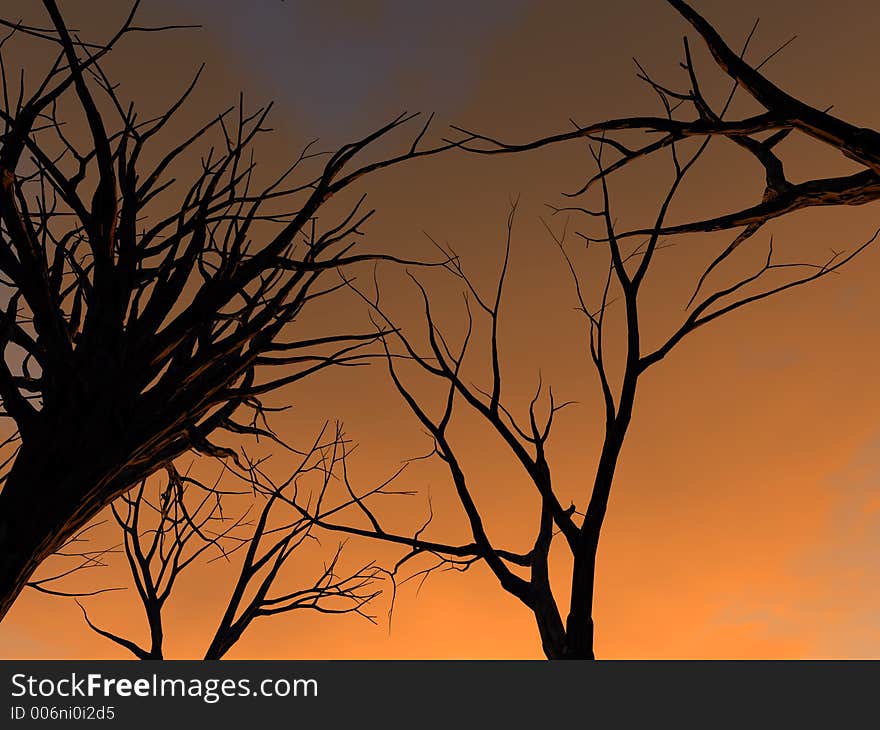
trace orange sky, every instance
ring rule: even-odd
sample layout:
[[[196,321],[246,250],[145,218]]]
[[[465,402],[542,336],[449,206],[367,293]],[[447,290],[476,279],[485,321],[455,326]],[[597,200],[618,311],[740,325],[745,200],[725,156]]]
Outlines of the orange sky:
[[[596,654],[602,658],[877,657],[880,653],[876,558],[880,540],[877,475],[880,470],[880,392],[876,364],[879,250],[869,250],[841,274],[742,311],[697,332],[644,378],[600,545],[596,600]],[[112,70],[147,110],[174,96],[201,59],[208,62],[206,77],[184,120],[194,122],[234,101],[240,87],[256,102],[277,96],[274,141],[264,149],[267,166],[322,131],[328,145],[364,132],[403,109],[436,111],[439,127],[452,121],[515,141],[566,129],[569,116],[581,122],[656,110],[656,99],[633,77],[632,55],[660,78],[677,81],[684,23],[660,0],[619,0],[615,3],[543,1],[485,4],[473,32],[457,34],[429,12],[400,19],[398,2],[328,3],[334,10],[303,10],[304,3],[251,2],[247,21],[205,11],[206,2],[144,2],[153,17],[204,23],[202,32],[165,36],[161,54],[142,62],[157,37],[138,38]],[[409,255],[430,255],[422,230],[453,244],[481,283],[489,287],[499,263],[509,197],[521,195],[501,344],[512,405],[523,408],[539,371],[560,396],[580,403],[560,416],[550,447],[557,491],[582,501],[593,472],[601,419],[593,373],[583,358],[583,330],[560,258],[537,219],[590,172],[584,148],[576,144],[518,156],[491,159],[452,155],[389,171],[373,179],[367,188],[378,213],[364,245]],[[533,658],[542,654],[529,612],[479,566],[466,574],[441,574],[399,596],[392,625],[302,613],[257,621],[229,656],[235,658]],[[694,4],[737,47],[758,14],[762,16],[754,52],[761,56],[795,33],[799,39],[768,67],[768,75],[787,91],[859,125],[880,129],[874,68],[862,59],[873,49],[880,8],[869,0],[742,2],[703,0]],[[279,400],[296,406],[275,423],[288,439],[302,444],[327,418],[340,418],[361,448],[353,461],[354,478],[370,485],[427,448],[420,430],[378,367],[328,373],[281,393]],[[0,626],[0,656],[26,658],[124,657],[124,652],[86,629],[74,602],[28,592]],[[458,427],[463,457],[492,535],[516,547],[531,537],[533,497],[510,458],[479,422],[463,420]],[[718,144],[686,188],[671,218],[706,217],[756,200],[762,191],[760,171],[734,149]],[[844,210],[800,212],[770,226],[780,251],[820,259],[829,248],[849,248],[869,237],[878,224],[877,204]],[[658,263],[645,292],[646,338],[659,337],[681,313],[696,272],[730,237],[688,237]],[[216,565],[192,573],[168,606],[168,656],[182,658],[201,654],[226,596],[226,568]],[[614,205],[623,222],[651,215],[662,166],[647,164],[614,181]],[[435,537],[460,537],[465,526],[442,469],[418,467],[405,483],[431,492],[437,517]],[[829,176],[851,169],[845,159],[794,138],[783,149],[790,180]],[[130,591],[88,599],[91,616],[109,629],[143,637],[139,607]],[[394,524],[413,529],[424,521],[425,499],[411,498],[388,515]],[[388,301],[405,312],[415,298],[388,272]],[[329,323],[359,316],[349,301],[321,317]],[[350,559],[394,552],[352,541]],[[554,566],[555,584],[563,594],[567,567],[563,559]],[[126,575],[112,567],[99,580],[113,585]],[[453,333],[461,311],[450,308],[442,314]],[[701,48],[698,58],[707,78],[718,78]],[[314,554],[291,572],[314,570]],[[279,453],[272,462],[280,474],[287,466]],[[97,16],[115,4],[91,3]],[[305,43],[323,33],[338,40]],[[326,89],[302,79],[317,74]]]

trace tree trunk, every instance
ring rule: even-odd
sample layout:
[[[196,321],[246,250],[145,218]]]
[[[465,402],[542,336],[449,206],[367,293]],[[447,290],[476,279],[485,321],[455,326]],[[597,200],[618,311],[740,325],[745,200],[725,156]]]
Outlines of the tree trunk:
[[[55,552],[100,512],[117,490],[110,487],[111,479],[101,475],[101,465],[97,464],[94,450],[83,449],[82,437],[68,440],[65,434],[55,432],[48,438],[32,438],[22,445],[0,494],[0,622],[4,618],[40,563]],[[87,440],[99,444],[105,435],[92,432]]]
[[[146,659],[151,660],[164,660],[164,636],[162,610],[160,605],[155,602],[147,607],[146,611],[148,623],[150,630],[150,650]]]
[[[593,645],[593,621],[590,615],[585,616],[569,614],[566,625],[567,629],[566,634],[565,650],[562,659],[595,660]]]
[[[566,620],[565,653],[563,659],[595,659],[593,644],[594,628],[592,614],[596,556],[598,544],[598,531],[595,534],[586,531],[581,534],[581,543],[574,558],[570,610]]]

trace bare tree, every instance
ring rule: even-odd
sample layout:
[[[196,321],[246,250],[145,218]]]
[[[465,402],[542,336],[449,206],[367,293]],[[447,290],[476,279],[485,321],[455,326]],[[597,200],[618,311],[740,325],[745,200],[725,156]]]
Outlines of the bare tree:
[[[55,0],[44,0],[46,28],[0,19],[0,73],[2,84],[0,155],[0,281],[5,309],[0,318],[2,416],[11,422],[0,491],[0,620],[38,566],[120,495],[188,450],[210,455],[231,455],[211,439],[216,433],[264,434],[262,396],[329,366],[354,362],[374,333],[344,332],[304,335],[300,327],[313,301],[331,294],[337,284],[325,285],[328,272],[381,255],[351,250],[373,212],[364,208],[362,197],[348,209],[327,208],[328,201],[374,171],[447,149],[450,144],[420,149],[428,124],[410,138],[401,153],[361,160],[366,149],[384,151],[386,138],[416,117],[407,113],[331,154],[318,153],[310,143],[274,181],[257,184],[255,142],[265,134],[269,106],[248,113],[243,104],[208,118],[185,139],[168,139],[168,125],[192,93],[199,75],[167,110],[154,118],[141,119],[104,68],[116,45],[133,33],[170,29],[137,25],[138,1],[109,41],[87,42],[69,30]],[[35,85],[11,80],[6,52],[16,42],[40,44],[55,60]]]
[[[442,331],[427,287],[413,275],[424,306],[425,334],[418,340],[399,326],[381,304],[378,283],[373,293],[357,290],[374,311],[392,383],[433,442],[431,455],[445,463],[473,540],[462,544],[429,537],[428,524],[409,534],[386,531],[369,499],[359,499],[347,515],[324,519],[300,503],[301,512],[323,528],[398,544],[409,548],[391,572],[396,576],[404,565],[419,556],[433,556],[429,565],[413,574],[423,578],[439,568],[465,570],[478,561],[488,566],[502,588],[531,610],[547,658],[594,658],[593,594],[597,551],[617,467],[634,413],[639,384],[646,373],[696,330],[742,308],[835,273],[875,240],[879,232],[847,253],[834,251],[819,263],[779,260],[772,239],[751,250],[751,268],[731,264],[719,253],[697,279],[679,325],[666,333],[645,334],[642,297],[654,265],[673,244],[664,220],[685,178],[708,146],[708,138],[694,148],[673,140],[667,144],[672,164],[672,180],[661,200],[654,222],[637,237],[618,230],[602,152],[614,143],[592,148],[601,190],[594,208],[553,208],[554,213],[582,214],[598,222],[601,232],[577,233],[582,250],[576,255],[567,235],[545,223],[572,276],[577,307],[586,320],[589,362],[597,377],[603,406],[604,436],[591,483],[564,486],[554,482],[547,446],[556,413],[566,405],[541,380],[522,417],[505,396],[499,325],[505,282],[510,263],[515,204],[508,221],[505,252],[496,288],[483,294],[451,250],[446,269],[465,285],[466,319],[464,333],[457,341]],[[491,518],[480,505],[480,488],[470,476],[454,433],[455,415],[465,408],[501,439],[541,500],[533,521],[533,536],[523,548],[500,547],[492,537]],[[561,605],[550,584],[551,547],[559,542],[571,559],[568,606]],[[439,409],[436,405],[436,389],[427,388],[410,369],[414,365],[422,377],[446,389]],[[673,105],[671,95],[649,81],[659,92],[671,119]],[[473,383],[474,373],[488,373],[488,384],[482,387]],[[708,286],[706,276],[714,269],[718,285]],[[481,366],[473,365],[474,351],[485,355]],[[358,524],[356,513],[369,518],[366,527]],[[487,334],[474,346],[476,332]],[[576,495],[568,505],[564,495]],[[607,354],[623,351],[619,359]]]
[[[86,622],[93,630],[127,649],[140,659],[162,659],[164,646],[163,609],[180,575],[210,548],[223,551],[223,538],[227,537],[244,521],[243,517],[225,526],[220,492],[204,489],[196,506],[189,506],[186,499],[197,490],[184,489],[185,483],[195,486],[201,485],[178,473],[174,466],[168,465],[168,482],[156,492],[155,504],[148,490],[148,480],[144,479],[130,494],[121,495],[111,506],[113,517],[122,531],[124,551],[137,593],[143,606],[149,631],[149,648],[143,648],[134,641],[97,627],[90,619],[84,607],[80,604]],[[148,525],[152,516],[156,525]]]
[[[434,441],[434,454],[447,465],[474,540],[463,544],[427,539],[424,527],[412,534],[391,534],[383,528],[366,500],[357,506],[369,516],[372,525],[364,529],[347,520],[321,521],[323,527],[409,546],[398,567],[419,555],[432,554],[438,562],[416,574],[423,577],[439,567],[466,569],[479,560],[486,563],[502,587],[533,612],[545,654],[550,658],[593,658],[592,608],[596,555],[616,469],[633,414],[640,378],[698,328],[746,306],[834,273],[876,239],[878,232],[848,253],[833,250],[828,260],[815,264],[777,260],[771,235],[760,264],[742,276],[731,263],[731,253],[744,248],[772,219],[809,206],[859,205],[880,199],[880,133],[854,125],[792,97],[762,75],[761,67],[787,44],[754,66],[732,50],[706,20],[682,0],[667,0],[702,36],[719,67],[735,84],[722,109],[713,109],[703,93],[686,38],[682,65],[690,88],[678,92],[654,80],[640,65],[638,73],[662,102],[666,115],[613,119],[523,144],[512,144],[464,129],[460,147],[483,155],[521,152],[572,140],[597,142],[596,170],[573,198],[601,189],[599,205],[554,207],[554,212],[583,216],[604,224],[602,235],[578,233],[589,249],[606,257],[607,277],[591,300],[588,273],[568,254],[565,235],[548,229],[563,253],[574,280],[579,309],[588,320],[590,360],[597,374],[604,404],[604,436],[595,474],[584,501],[566,507],[552,478],[546,450],[555,412],[564,407],[540,384],[522,420],[503,402],[498,320],[510,249],[510,235],[499,282],[492,296],[481,295],[454,258],[446,267],[462,280],[478,314],[489,319],[489,340],[481,350],[490,353],[488,387],[473,386],[461,372],[474,330],[470,306],[462,344],[454,348],[436,323],[427,289],[416,279],[425,307],[428,349],[422,352],[402,330],[382,334],[393,384]],[[541,498],[534,541],[524,550],[500,549],[491,538],[488,523],[450,433],[454,412],[462,406],[478,414],[504,441]],[[761,201],[745,209],[682,224],[668,224],[666,215],[688,171],[715,137],[731,141],[752,156],[764,169],[766,184]],[[657,254],[673,236],[738,228],[743,229],[715,254],[694,283],[683,321],[654,348],[645,345],[639,297]],[[619,230],[611,211],[608,177],[642,159],[668,150],[674,167],[673,181],[651,225]],[[794,131],[838,150],[865,169],[850,175],[791,183],[775,148]],[[550,549],[557,534],[573,559],[568,610],[557,602],[547,578]],[[444,407],[434,414],[426,397],[401,375],[401,360],[413,360],[425,374],[448,385]],[[623,309],[618,341],[624,347],[623,363],[615,372],[608,364],[608,312],[612,303]],[[734,121],[725,118],[735,91],[742,88],[767,111]],[[634,130],[653,134],[652,142],[632,148],[614,136]],[[375,297],[362,294],[387,326],[392,317],[381,309],[377,285]],[[709,274],[716,280],[728,272],[727,282],[709,287]],[[681,156],[687,144],[698,145],[692,157]],[[611,149],[617,158],[605,163],[602,155]],[[690,109],[696,118],[680,118]]]
[[[254,620],[304,609],[329,614],[357,614],[375,623],[375,617],[367,612],[369,604],[380,594],[377,586],[383,572],[373,563],[362,564],[348,572],[341,570],[342,545],[338,546],[311,582],[292,590],[279,588],[281,571],[306,541],[317,541],[313,522],[289,507],[305,482],[317,479],[319,486],[309,492],[325,492],[341,467],[347,447],[340,425],[334,430],[323,428],[287,479],[278,484],[266,474],[263,461],[244,458],[248,467],[242,474],[225,467],[215,483],[210,486],[169,466],[166,480],[149,486],[145,480],[110,506],[123,535],[124,551],[149,632],[149,647],[141,646],[136,640],[96,625],[80,602],[85,621],[93,631],[130,651],[139,659],[165,659],[164,608],[184,572],[203,558],[213,561],[241,562],[231,585],[230,597],[204,654],[205,659],[221,659],[240,639]],[[255,501],[231,517],[229,501],[241,503],[250,493]],[[242,481],[242,489],[221,488],[228,480]],[[327,515],[319,500],[314,505],[320,518]]]

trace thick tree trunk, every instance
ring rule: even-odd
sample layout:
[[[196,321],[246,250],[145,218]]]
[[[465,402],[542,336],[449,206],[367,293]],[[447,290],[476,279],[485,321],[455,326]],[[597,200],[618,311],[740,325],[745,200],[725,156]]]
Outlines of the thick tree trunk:
[[[7,490],[0,494],[0,622],[4,618],[42,560],[56,550],[58,545],[52,538],[54,530],[43,522],[41,515],[22,514],[20,509],[11,508],[12,499],[7,497]]]
[[[581,544],[575,556],[572,577],[572,588],[569,613],[566,621],[565,644],[565,653],[563,658],[572,659],[595,659],[593,644],[594,628],[592,615],[595,574],[595,565],[598,542],[598,533],[591,534],[584,532],[581,537]]]
[[[30,438],[21,448],[0,493],[0,622],[4,618],[40,563],[55,552],[71,537],[88,524],[120,489],[113,488],[113,480],[97,461],[113,436],[92,431],[84,438],[67,438],[65,434],[55,432],[48,438]],[[104,444],[102,449],[86,449],[85,440],[93,444]]]
[[[40,563],[59,548],[72,533],[69,527],[72,507],[61,495],[70,492],[69,483],[76,476],[69,463],[60,463],[47,454],[25,445],[21,450],[0,493],[0,622],[4,618]]]

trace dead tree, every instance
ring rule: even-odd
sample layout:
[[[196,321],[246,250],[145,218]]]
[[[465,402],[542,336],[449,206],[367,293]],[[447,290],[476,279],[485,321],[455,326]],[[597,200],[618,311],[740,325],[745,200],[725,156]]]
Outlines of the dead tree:
[[[134,585],[143,607],[149,632],[149,648],[143,648],[136,642],[95,626],[80,602],[86,623],[96,632],[129,650],[139,659],[162,659],[164,646],[163,609],[180,575],[204,553],[213,548],[223,552],[224,542],[244,521],[245,515],[234,521],[224,519],[221,494],[215,490],[184,489],[185,486],[202,487],[199,483],[179,474],[173,466],[168,466],[168,482],[157,492],[155,502],[151,499],[146,478],[132,492],[121,496],[111,506],[113,516],[122,533],[124,550]],[[201,491],[199,500],[193,507],[188,504],[195,491]]]
[[[776,261],[771,236],[762,260],[750,274],[730,276],[731,255],[757,243],[756,235],[773,219],[810,206],[859,205],[880,199],[880,133],[857,126],[790,96],[760,72],[767,59],[753,66],[731,49],[709,23],[683,0],[667,0],[703,38],[720,69],[735,83],[722,109],[713,109],[703,94],[687,40],[682,65],[690,88],[678,92],[654,80],[641,66],[639,75],[662,100],[665,115],[613,119],[519,145],[460,128],[462,149],[481,154],[523,152],[573,140],[588,140],[599,145],[596,171],[572,198],[600,190],[599,205],[554,207],[554,212],[581,215],[605,225],[603,235],[579,234],[590,250],[606,256],[607,276],[597,298],[590,302],[588,278],[566,250],[565,236],[551,231],[572,272],[579,309],[588,321],[589,352],[604,402],[604,436],[595,474],[581,503],[564,506],[545,453],[555,412],[561,407],[548,389],[541,411],[542,385],[519,421],[502,398],[502,365],[497,333],[503,283],[508,266],[509,242],[497,288],[492,296],[481,295],[454,258],[447,266],[462,282],[479,315],[489,318],[490,339],[482,349],[489,354],[490,384],[480,389],[460,374],[473,331],[470,306],[461,347],[454,348],[435,322],[427,289],[416,279],[425,307],[428,349],[422,352],[403,331],[383,334],[391,380],[434,443],[433,455],[445,462],[474,540],[458,544],[425,536],[426,525],[410,534],[388,532],[366,498],[356,505],[370,520],[365,528],[352,519],[320,520],[322,527],[406,546],[408,550],[396,568],[419,556],[430,555],[438,562],[416,574],[424,577],[439,567],[465,570],[479,560],[486,563],[502,587],[532,611],[547,658],[593,658],[592,602],[597,551],[616,469],[633,415],[640,378],[698,328],[748,305],[830,275],[875,241],[877,233],[848,253],[835,252],[821,264]],[[449,432],[455,411],[469,408],[502,438],[540,496],[541,508],[535,519],[535,539],[525,549],[511,550],[496,545],[474,489]],[[655,347],[646,347],[638,301],[654,259],[673,236],[741,228],[730,243],[719,249],[694,283],[683,321]],[[680,185],[709,142],[717,138],[734,143],[760,163],[767,181],[760,201],[744,209],[685,223],[669,224],[667,213]],[[609,177],[636,162],[669,151],[674,167],[673,181],[651,225],[618,230],[611,212]],[[787,179],[776,145],[795,131],[840,151],[865,169],[853,174],[794,183]],[[572,558],[570,602],[564,608],[557,603],[547,578],[550,548],[558,534]],[[427,375],[447,385],[445,405],[435,414],[422,394],[402,376],[400,362],[412,360]],[[623,309],[620,337],[625,354],[621,367],[610,373],[607,359],[608,311],[612,304]],[[725,117],[736,89],[742,89],[766,111],[733,121]],[[653,141],[634,148],[615,138],[632,130],[650,133]],[[375,298],[362,294],[386,326],[392,319],[380,306],[377,286]],[[696,140],[696,154],[683,159],[681,148]],[[709,286],[710,275],[716,280],[728,271],[727,283]]]
[[[334,364],[350,363],[375,335],[349,331],[296,335],[312,301],[331,294],[335,284],[326,284],[328,272],[379,256],[351,249],[373,211],[364,208],[363,197],[349,209],[327,207],[328,201],[374,171],[441,151],[450,145],[419,149],[428,125],[408,140],[400,153],[381,156],[391,135],[416,117],[406,114],[332,154],[319,154],[310,143],[274,181],[257,183],[255,142],[265,134],[269,106],[249,113],[242,104],[211,117],[184,139],[168,139],[167,126],[190,96],[199,75],[167,110],[154,118],[141,118],[105,69],[114,48],[132,33],[159,30],[136,24],[137,1],[114,37],[96,44],[70,32],[54,0],[44,0],[46,28],[1,20],[0,61],[2,84],[0,155],[0,284],[5,292],[0,320],[2,416],[11,423],[0,497],[0,620],[38,566],[120,495],[186,451],[215,455],[227,453],[210,439],[219,432],[261,434],[262,396]],[[8,49],[17,42],[40,44],[54,61],[36,85],[9,69]]]
[[[589,484],[555,484],[547,449],[556,412],[567,405],[540,381],[523,417],[505,397],[502,348],[498,333],[506,277],[510,263],[515,205],[507,225],[507,243],[497,286],[487,295],[467,276],[458,257],[450,250],[447,268],[465,287],[466,323],[458,341],[445,334],[436,320],[429,289],[413,275],[424,308],[425,334],[418,339],[397,325],[380,302],[378,283],[374,293],[358,290],[375,314],[392,383],[433,442],[432,455],[444,462],[473,539],[466,544],[430,538],[428,524],[409,534],[386,531],[375,508],[365,496],[350,507],[350,513],[323,519],[304,503],[298,504],[303,514],[323,528],[397,544],[408,548],[391,575],[418,556],[433,556],[433,562],[415,574],[424,577],[440,567],[465,570],[478,561],[486,564],[502,588],[531,611],[547,658],[593,659],[593,597],[597,550],[616,471],[634,413],[640,379],[697,329],[745,307],[835,273],[873,242],[880,231],[847,253],[832,251],[827,260],[816,263],[778,260],[772,238],[750,249],[752,264],[744,274],[741,260],[733,267],[720,253],[694,283],[694,292],[679,325],[670,332],[645,336],[641,298],[654,264],[672,245],[664,219],[685,178],[707,147],[707,139],[687,153],[675,140],[666,145],[671,154],[672,178],[652,225],[639,237],[618,231],[612,207],[602,142],[593,151],[600,191],[594,208],[578,207],[576,212],[596,221],[602,232],[578,233],[583,250],[576,257],[566,234],[547,226],[570,271],[578,310],[585,316],[589,359],[584,365],[593,368],[601,395],[604,434],[596,469]],[[498,545],[492,536],[491,516],[480,507],[480,485],[474,484],[451,428],[462,408],[475,415],[502,440],[541,501],[533,519],[531,540],[516,549]],[[551,547],[558,542],[571,556],[569,605],[561,606],[549,583]],[[415,365],[420,375],[445,388],[439,409],[433,393],[407,369]],[[607,355],[613,342],[623,354],[618,360]],[[479,369],[473,364],[475,350],[485,356]],[[485,373],[482,386],[473,384],[474,372]],[[487,332],[484,340],[473,346],[474,332]],[[714,269],[713,281],[727,277],[712,287],[705,278]],[[486,320],[481,330],[475,326],[475,315]],[[661,94],[671,115],[670,97]],[[578,495],[566,505],[565,494]],[[555,207],[555,214],[573,210]]]
[[[306,609],[327,614],[355,614],[376,621],[366,610],[380,592],[376,587],[383,574],[374,563],[365,563],[346,573],[341,567],[342,545],[338,546],[315,578],[293,590],[280,587],[279,575],[305,541],[316,541],[314,523],[286,505],[293,501],[304,482],[318,480],[318,491],[325,491],[338,472],[347,447],[339,425],[334,431],[324,428],[287,479],[278,484],[267,475],[262,461],[245,459],[248,468],[241,473],[225,468],[215,483],[209,486],[169,466],[166,481],[148,487],[146,479],[128,494],[118,498],[111,507],[124,539],[124,551],[139,601],[143,608],[149,635],[149,646],[97,625],[80,602],[85,621],[92,630],[144,660],[165,658],[164,608],[184,572],[201,560],[241,562],[225,608],[203,658],[220,659],[237,643],[255,619]],[[248,507],[236,510],[229,502],[240,503],[249,494],[255,500]],[[225,484],[232,480],[241,482],[240,489],[229,489]],[[318,516],[327,515],[317,502]]]

